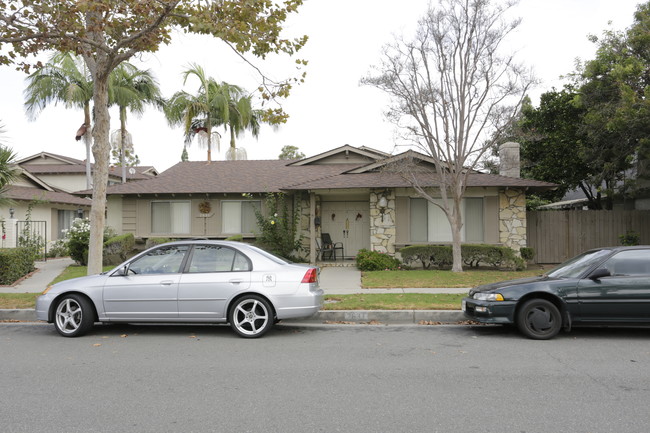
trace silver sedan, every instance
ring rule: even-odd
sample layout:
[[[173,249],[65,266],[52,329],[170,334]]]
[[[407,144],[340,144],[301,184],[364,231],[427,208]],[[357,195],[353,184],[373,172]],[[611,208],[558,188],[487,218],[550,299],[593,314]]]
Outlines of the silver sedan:
[[[253,338],[262,336],[280,319],[310,317],[322,307],[323,291],[319,287],[317,268],[288,262],[252,245],[236,242],[204,241],[182,241],[164,244],[145,251],[112,270],[101,274],[64,281],[48,287],[35,303],[38,319],[54,324],[60,334],[67,337],[77,337],[89,331],[95,322],[192,322],[229,323],[234,331],[242,337]]]

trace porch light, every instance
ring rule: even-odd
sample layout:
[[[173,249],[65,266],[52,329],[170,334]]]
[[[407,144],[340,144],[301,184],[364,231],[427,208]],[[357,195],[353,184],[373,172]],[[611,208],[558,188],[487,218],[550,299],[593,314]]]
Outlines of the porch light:
[[[78,208],[76,212],[77,212],[77,217],[82,219],[83,218],[83,214],[84,212],[82,208]]]
[[[10,219],[14,219],[15,209],[13,208],[9,208],[9,211]]]

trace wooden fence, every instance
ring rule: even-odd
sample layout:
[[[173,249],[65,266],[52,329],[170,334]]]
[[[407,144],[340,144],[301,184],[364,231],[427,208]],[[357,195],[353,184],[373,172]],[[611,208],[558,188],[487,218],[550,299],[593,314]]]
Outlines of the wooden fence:
[[[534,249],[535,253],[534,261],[538,263],[559,263],[584,251],[592,248],[621,245],[619,236],[624,234],[629,230],[633,231],[640,235],[640,244],[650,245],[650,211],[595,211],[569,210],[567,211],[537,211],[527,212],[527,244]]]

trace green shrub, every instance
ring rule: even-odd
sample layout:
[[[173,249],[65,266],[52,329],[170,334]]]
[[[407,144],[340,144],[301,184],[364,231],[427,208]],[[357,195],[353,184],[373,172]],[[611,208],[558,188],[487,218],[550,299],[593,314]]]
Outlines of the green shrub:
[[[639,234],[634,231],[630,230],[628,230],[624,235],[620,235],[619,238],[622,246],[634,246],[639,245],[640,242],[640,238]]]
[[[480,265],[487,265],[495,268],[506,267],[510,267],[521,270],[525,268],[525,261],[516,255],[515,251],[507,247],[483,244],[463,244],[461,247],[461,257],[465,265],[472,267],[477,267]],[[422,265],[423,269],[427,269],[431,267],[441,268],[450,266],[453,262],[453,258],[452,247],[447,245],[413,245],[401,249],[400,253],[404,262],[408,264],[419,261]]]
[[[145,243],[145,249],[148,249],[154,246],[159,245],[165,243],[171,242],[174,240],[170,238],[148,238]]]
[[[135,245],[135,237],[131,232],[123,235],[113,237],[104,242],[103,253],[103,257],[104,265],[116,265],[126,260],[130,255]]]
[[[11,284],[31,272],[35,269],[33,250],[28,247],[17,247],[19,248],[3,249],[0,250],[0,284],[5,285]]]
[[[71,258],[81,265],[86,267],[88,260],[88,254],[90,234],[90,223],[88,218],[83,219],[77,218],[73,222],[70,228],[66,233],[67,246]],[[114,229],[105,226],[103,240],[104,242],[114,235]]]
[[[256,209],[255,211],[259,233],[257,233],[255,244],[260,247],[278,256],[289,259],[303,250],[302,240],[297,234],[300,215],[299,210],[295,207],[292,212],[289,208],[289,198],[283,193],[267,193],[265,203],[268,216],[266,216]]]
[[[399,269],[400,267],[400,261],[397,259],[387,254],[368,250],[366,249],[362,249],[358,251],[356,258],[357,267],[362,271],[394,270]]]
[[[526,261],[530,261],[533,260],[534,256],[534,249],[529,247],[521,247],[520,252],[522,259]]]
[[[243,236],[240,234],[235,234],[237,235],[233,235],[225,239],[226,241],[230,241],[243,242]]]
[[[400,251],[403,261],[408,264],[418,261],[421,262],[423,269],[427,269],[432,266],[435,267],[445,267],[451,265],[453,261],[451,246],[441,245],[415,245],[401,249]]]
[[[48,249],[47,253],[47,257],[49,258],[64,257],[69,256],[69,253],[66,239],[58,239],[51,244]]]

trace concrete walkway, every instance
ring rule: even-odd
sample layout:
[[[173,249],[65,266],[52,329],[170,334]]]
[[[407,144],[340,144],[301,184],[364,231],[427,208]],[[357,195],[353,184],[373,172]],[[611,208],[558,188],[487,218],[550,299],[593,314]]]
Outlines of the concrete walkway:
[[[39,293],[46,289],[50,282],[60,275],[68,266],[75,262],[69,258],[57,258],[55,259],[49,259],[44,262],[40,261],[35,263],[37,269],[29,276],[13,286],[0,286],[0,293]]]

